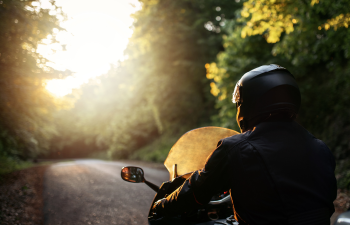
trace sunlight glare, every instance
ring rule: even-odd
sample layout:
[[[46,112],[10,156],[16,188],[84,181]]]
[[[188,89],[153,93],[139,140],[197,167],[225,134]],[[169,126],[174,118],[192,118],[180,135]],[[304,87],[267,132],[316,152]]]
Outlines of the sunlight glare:
[[[58,97],[62,97],[68,94],[72,93],[72,90],[79,87],[81,84],[78,79],[74,79],[73,77],[69,77],[65,79],[55,79],[48,81],[46,85],[46,89]]]
[[[50,61],[47,65],[62,71],[68,70],[72,71],[75,75],[62,79],[57,79],[49,80],[46,85],[47,90],[59,97],[72,93],[72,89],[79,88],[82,84],[87,82],[91,79],[108,72],[111,64],[116,64],[124,59],[123,53],[132,34],[130,27],[133,21],[129,15],[139,9],[138,7],[132,7],[129,3],[137,4],[138,0],[129,0],[121,4],[120,1],[104,0],[105,4],[99,4],[100,8],[88,8],[84,11],[80,6],[87,2],[69,1],[62,0],[57,2],[59,6],[61,1],[64,12],[66,7],[68,16],[73,13],[77,13],[66,21],[61,23],[61,26],[67,30],[59,32],[56,28],[53,30],[59,43],[52,43],[52,36],[50,35],[39,45],[37,51]],[[48,0],[42,0],[41,8],[44,5],[48,7],[47,3],[42,3]],[[124,12],[118,14],[118,10]],[[110,11],[114,8],[117,11]]]

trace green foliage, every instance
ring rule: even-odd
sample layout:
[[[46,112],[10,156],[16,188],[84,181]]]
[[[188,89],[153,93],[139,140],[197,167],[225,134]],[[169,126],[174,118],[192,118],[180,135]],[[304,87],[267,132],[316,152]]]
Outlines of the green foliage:
[[[225,8],[228,4],[231,8],[235,5],[227,1],[215,4],[211,1],[206,2],[200,1],[177,1],[166,0],[162,1],[141,1],[142,9],[133,16],[136,20],[134,27],[134,33],[126,53],[132,66],[131,74],[137,74],[137,84],[139,96],[143,96],[143,100],[154,109],[153,112],[159,134],[170,129],[176,129],[176,125],[193,127],[203,115],[206,103],[210,101],[204,91],[206,82],[204,78],[205,71],[204,64],[208,61],[213,59],[220,48],[221,36],[217,33],[219,29],[217,21],[208,25],[213,32],[208,31],[203,24],[215,19],[215,16],[224,15],[222,12],[216,11],[216,7]]]
[[[56,152],[68,151],[70,146],[78,140],[85,145],[93,146],[97,150],[102,151],[106,150],[111,158],[128,158],[136,151],[149,143],[153,146],[152,151],[155,156],[144,156],[156,160],[165,159],[165,151],[169,151],[174,139],[188,130],[203,125],[211,125],[210,116],[216,113],[213,105],[215,100],[209,93],[208,81],[205,77],[205,63],[214,60],[221,47],[221,41],[220,24],[226,16],[234,16],[232,9],[241,5],[233,1],[180,1],[164,0],[162,1],[141,1],[142,9],[135,14],[134,32],[126,51],[127,59],[104,75],[97,81],[84,86],[74,108],[70,110],[58,112],[55,116],[59,135],[53,142],[58,143]],[[161,144],[152,144],[158,138]],[[133,156],[140,158],[141,153]],[[164,152],[157,154],[158,149]],[[220,16],[220,21],[215,19]]]
[[[182,135],[162,135],[162,136],[158,138],[154,141],[147,145],[139,149],[129,157],[130,159],[157,162],[163,163],[168,155],[169,152],[172,147],[180,137]]]
[[[140,101],[137,105],[144,104],[152,110],[145,112],[152,121],[146,122],[147,126],[155,126],[156,135],[163,135],[162,140],[168,140],[168,136],[177,136],[184,131],[203,125],[210,125],[209,117],[216,113],[213,107],[213,99],[208,93],[208,82],[205,78],[205,63],[214,59],[221,48],[222,35],[220,30],[223,25],[226,16],[234,17],[235,8],[241,7],[238,3],[231,1],[191,1],[187,0],[177,1],[168,0],[154,1],[142,0],[142,9],[135,14],[134,33],[126,52],[128,59],[125,63],[130,75],[133,73],[136,90]],[[155,148],[154,159],[159,160],[163,159],[165,153],[158,154]],[[164,150],[163,144],[154,144]],[[155,146],[152,144],[145,149]],[[170,145],[165,144],[168,148]]]
[[[327,0],[318,2],[281,0],[265,2],[270,13],[277,9],[277,14],[270,18],[267,14],[260,20],[252,16],[253,11],[263,9],[252,1],[238,2],[230,0],[217,1],[213,0],[140,0],[143,8],[134,14],[134,33],[125,52],[127,59],[96,80],[84,85],[72,95],[66,97],[67,101],[76,101],[73,108],[57,111],[51,119],[50,114],[56,106],[42,85],[45,79],[56,77],[59,73],[43,65],[45,61],[35,51],[38,42],[52,32],[53,27],[59,29],[56,18],[43,9],[32,9],[31,2],[5,0],[0,6],[1,49],[0,62],[1,75],[0,150],[3,157],[15,156],[30,157],[51,148],[53,157],[80,157],[88,155],[110,159],[122,159],[126,158],[163,161],[174,142],[186,131],[199,126],[218,125],[237,130],[235,106],[231,102],[231,95],[238,80],[245,72],[265,64],[276,63],[288,68],[296,77],[302,93],[302,107],[297,120],[317,137],[325,141],[332,150],[338,161],[337,171],[343,178],[343,187],[348,185],[350,138],[350,104],[348,91],[350,83],[349,53],[350,49],[350,31],[344,24],[326,28],[326,23],[340,22],[339,15],[348,15],[349,1],[343,0],[335,1]],[[275,22],[265,30],[259,22]],[[244,7],[251,9],[247,18]],[[279,24],[282,29],[272,30]]]
[[[344,166],[343,164],[342,169],[342,170],[337,169],[336,173],[340,174],[340,175],[337,180],[338,180],[337,184],[338,188],[343,189],[345,189],[350,190],[350,174],[349,165]]]
[[[80,91],[79,98],[72,109],[60,111],[55,114],[54,118],[59,135],[51,141],[56,144],[54,148],[54,152],[60,152],[67,157],[83,157],[95,151],[108,151],[108,157],[112,158],[126,158],[130,155],[132,151],[139,147],[152,138],[152,134],[157,132],[152,112],[152,108],[144,102],[141,101],[137,94],[133,77],[123,66],[111,68],[108,74],[103,75],[93,82],[83,85]],[[76,98],[73,96],[67,96],[67,98]],[[66,151],[72,151],[70,154]]]
[[[22,161],[15,158],[9,157],[0,156],[0,166],[1,164],[0,171],[0,180],[1,182],[1,177],[5,174],[7,174],[14,171],[24,169],[33,166],[33,163],[25,161]]]
[[[50,123],[50,112],[56,108],[55,100],[47,93],[44,84],[47,79],[58,77],[60,73],[45,65],[47,60],[37,53],[36,50],[38,43],[49,35],[52,35],[52,39],[55,43],[53,28],[59,29],[57,16],[65,16],[58,12],[56,16],[50,15],[50,9],[42,9],[37,1],[2,0],[0,3],[0,69],[1,73],[0,84],[0,157],[9,157],[32,158],[49,148],[49,141],[55,132],[55,130]],[[60,9],[52,5],[56,10]]]

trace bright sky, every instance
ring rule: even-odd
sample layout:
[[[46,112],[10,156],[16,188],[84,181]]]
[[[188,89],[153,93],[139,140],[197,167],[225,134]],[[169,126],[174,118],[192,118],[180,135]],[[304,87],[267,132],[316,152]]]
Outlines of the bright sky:
[[[68,15],[68,20],[60,25],[68,31],[57,33],[57,40],[60,41],[60,45],[51,45],[49,40],[45,40],[46,45],[39,45],[38,52],[48,59],[52,62],[51,66],[59,70],[70,70],[75,72],[74,76],[59,80],[52,80],[47,83],[46,88],[51,92],[57,96],[63,96],[72,92],[72,89],[77,88],[91,79],[103,74],[109,70],[111,64],[116,64],[119,60],[123,60],[123,53],[132,34],[131,26],[133,21],[130,15],[141,7],[137,0],[101,0],[97,1],[87,0],[56,0],[56,5],[62,6],[63,11]],[[41,7],[45,8],[49,7],[48,0],[41,0]],[[65,45],[66,51],[63,51],[62,45]],[[55,54],[51,49],[56,50]]]

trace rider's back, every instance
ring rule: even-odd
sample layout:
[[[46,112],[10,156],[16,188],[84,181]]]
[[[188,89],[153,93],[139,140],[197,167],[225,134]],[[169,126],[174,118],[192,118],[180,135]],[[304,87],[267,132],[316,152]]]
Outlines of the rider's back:
[[[222,144],[229,150],[231,195],[236,213],[240,224],[329,224],[329,217],[334,211],[333,201],[336,195],[336,181],[334,177],[334,171],[335,165],[334,158],[326,145],[321,141],[317,139],[294,121],[287,122],[275,121],[273,122],[265,122],[258,124],[254,130],[225,139]]]

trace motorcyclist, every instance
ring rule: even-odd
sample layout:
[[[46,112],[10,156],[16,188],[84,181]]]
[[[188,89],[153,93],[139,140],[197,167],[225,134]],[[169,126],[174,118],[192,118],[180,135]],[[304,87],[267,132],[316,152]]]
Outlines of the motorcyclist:
[[[242,133],[219,141],[217,147],[208,158],[205,167],[201,170],[195,171],[178,189],[168,196],[154,204],[153,209],[159,216],[170,216],[194,209],[209,202],[212,196],[222,191],[229,190],[234,210],[235,217],[239,224],[299,224],[330,224],[330,218],[334,211],[333,201],[336,197],[336,180],[334,175],[335,163],[334,157],[329,149],[322,141],[317,139],[295,121],[299,109],[301,98],[299,88],[292,74],[286,69],[280,66],[272,64],[259,67],[244,74],[237,84],[233,96],[233,102],[236,103],[237,113],[236,118]]]

